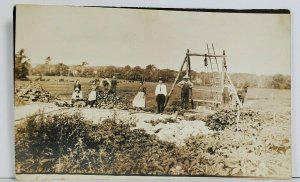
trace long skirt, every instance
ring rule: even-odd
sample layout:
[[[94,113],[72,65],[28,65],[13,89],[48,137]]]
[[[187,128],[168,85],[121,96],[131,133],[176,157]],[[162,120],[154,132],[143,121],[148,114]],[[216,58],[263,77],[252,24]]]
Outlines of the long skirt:
[[[143,108],[145,107],[145,93],[143,92],[138,92],[136,96],[135,96],[132,104],[134,107],[138,107]]]

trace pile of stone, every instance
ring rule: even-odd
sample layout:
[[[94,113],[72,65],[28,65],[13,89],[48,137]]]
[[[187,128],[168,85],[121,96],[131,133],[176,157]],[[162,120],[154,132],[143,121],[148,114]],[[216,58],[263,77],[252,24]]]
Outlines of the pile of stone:
[[[97,99],[94,105],[95,108],[106,109],[115,109],[113,108],[125,110],[129,108],[131,106],[131,102],[126,98],[122,96],[106,92],[102,92],[98,93]],[[55,103],[56,106],[61,107],[83,107],[87,106],[87,98],[85,98],[79,101],[67,101],[57,100]]]
[[[67,101],[57,100],[56,102],[55,100],[55,105],[59,107],[74,107],[74,103],[71,101]]]
[[[97,107],[103,109],[111,109],[115,108],[120,109],[127,109],[131,106],[131,102],[126,98],[122,96],[114,94],[110,94],[105,92],[100,92],[97,97],[96,106]]]
[[[29,83],[28,85],[21,85],[16,87],[15,90],[15,96],[22,100],[22,101],[29,102],[49,102],[55,98],[49,93],[49,92],[45,90],[38,84]]]

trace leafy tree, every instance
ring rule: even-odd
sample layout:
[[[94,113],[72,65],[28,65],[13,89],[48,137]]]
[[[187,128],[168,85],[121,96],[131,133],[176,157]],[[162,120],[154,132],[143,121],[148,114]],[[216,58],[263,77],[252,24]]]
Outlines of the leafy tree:
[[[146,66],[145,70],[145,74],[144,76],[145,80],[149,81],[153,81],[158,79],[158,69],[152,64],[150,64]]]
[[[69,67],[66,65],[62,63],[57,63],[59,64],[55,64],[53,67],[54,74],[57,76],[66,76],[68,73]]]
[[[47,58],[46,56],[45,63],[45,64],[49,65],[51,63],[52,59],[49,55]]]
[[[85,66],[89,64],[87,63],[89,62],[83,61],[80,66],[80,72],[81,76],[84,76]]]
[[[33,74],[38,75],[48,75],[49,65],[43,64],[39,64],[41,65],[37,65],[33,70]],[[51,75],[49,76],[55,76],[53,75],[55,74]]]
[[[130,79],[133,80],[142,80],[143,76],[144,76],[144,72],[142,68],[139,66],[135,66],[132,70],[130,75]]]
[[[31,68],[30,60],[25,53],[25,49],[22,49],[16,53],[15,56],[15,62],[14,75],[16,79],[27,80],[28,78],[26,77],[30,74]]]
[[[51,63],[52,59],[49,55],[47,58],[46,56],[45,63],[46,67],[47,65],[47,70],[48,74],[51,74]]]
[[[272,85],[274,88],[279,89],[290,89],[291,87],[291,81],[290,76],[285,76],[281,74],[277,74],[273,76]]]

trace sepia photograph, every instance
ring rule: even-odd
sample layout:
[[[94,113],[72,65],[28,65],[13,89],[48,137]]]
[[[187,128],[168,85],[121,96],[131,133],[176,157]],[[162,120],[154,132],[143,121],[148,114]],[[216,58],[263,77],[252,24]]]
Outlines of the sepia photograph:
[[[234,177],[287,179],[291,177],[291,35],[290,11],[286,10],[220,10],[198,9],[165,9],[24,5],[16,5],[15,10],[14,68],[15,148],[15,166],[16,178],[20,180],[37,179],[77,179],[83,177],[89,179],[113,177]]]

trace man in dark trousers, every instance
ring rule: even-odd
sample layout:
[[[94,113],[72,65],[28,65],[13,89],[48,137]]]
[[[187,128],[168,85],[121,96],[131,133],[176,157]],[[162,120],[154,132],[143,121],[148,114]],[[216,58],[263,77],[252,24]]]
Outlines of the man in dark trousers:
[[[189,101],[189,96],[190,90],[193,86],[193,84],[190,80],[189,82],[189,77],[190,76],[186,75],[182,78],[184,79],[176,85],[181,88],[181,108],[184,109],[188,109]]]
[[[114,75],[111,81],[111,88],[110,93],[112,94],[116,94],[117,81],[115,76]]]
[[[166,86],[163,82],[162,78],[160,76],[159,80],[159,84],[156,86],[155,93],[157,104],[157,111],[158,113],[162,113],[164,108],[165,99],[167,94],[167,90]]]

